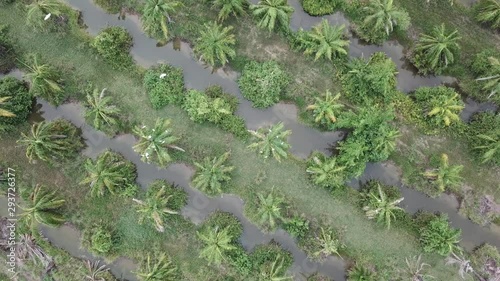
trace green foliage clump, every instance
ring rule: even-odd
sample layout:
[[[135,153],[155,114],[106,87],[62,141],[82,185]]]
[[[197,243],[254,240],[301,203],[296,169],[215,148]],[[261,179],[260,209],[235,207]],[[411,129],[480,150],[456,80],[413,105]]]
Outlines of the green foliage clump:
[[[497,247],[493,246],[489,244],[484,244],[479,247],[473,251],[471,258],[471,262],[477,274],[478,274],[486,280],[494,280],[494,277],[498,277],[498,274],[494,271],[490,270],[497,268],[500,263],[500,254]]]
[[[342,6],[344,2],[344,0],[302,0],[302,6],[305,12],[306,12],[310,15],[315,16],[319,16],[326,15],[334,13],[335,9],[336,9]]]
[[[284,230],[285,230],[292,236],[299,239],[303,238],[309,232],[310,226],[309,228],[310,223],[307,219],[300,216],[295,216],[290,219],[287,220],[284,225]]]
[[[467,137],[469,145],[473,152],[483,162],[489,162],[495,165],[500,165],[500,115],[490,112],[481,112],[474,115],[473,116],[467,128]]]
[[[235,249],[228,253],[228,261],[240,274],[244,276],[248,276],[252,274],[253,272],[253,265],[252,261],[250,257],[243,247],[239,246],[238,245]]]
[[[491,65],[489,59],[489,57],[500,57],[500,53],[498,50],[492,49],[485,49],[475,55],[473,60],[470,66],[473,73],[477,76],[479,76],[477,77],[490,75]]]
[[[435,253],[439,254],[443,256],[448,256],[452,252],[459,250],[458,245],[460,240],[461,230],[450,227],[447,216],[445,215],[439,215],[430,220],[423,228],[420,234],[420,241],[424,251],[428,253]]]
[[[482,23],[486,23],[490,25],[494,29],[500,29],[500,1],[496,0],[480,0],[475,8],[476,12],[476,20]]]
[[[464,107],[464,104],[459,95],[453,88],[442,86],[436,87],[422,87],[417,89],[414,94],[415,99],[422,109],[427,121],[436,128],[440,128],[448,126],[455,122],[460,122],[459,114]]]
[[[265,245],[260,245],[255,247],[250,256],[257,274],[261,273],[267,269],[270,265],[272,263],[279,259],[283,259],[283,263],[280,269],[279,273],[284,274],[288,268],[293,264],[293,258],[291,254],[280,247],[277,243],[272,242]]]
[[[30,92],[35,96],[39,96],[56,105],[60,104],[63,100],[65,95],[64,90],[62,75],[58,70],[51,65],[41,63],[39,55],[28,54],[25,65],[27,68],[27,72],[25,76],[30,84]]]
[[[95,4],[99,6],[105,10],[106,12],[115,14],[119,12],[122,6],[123,2],[122,0],[93,0]]]
[[[432,157],[431,160],[432,169],[427,169],[422,175],[431,182],[435,187],[438,193],[439,194],[445,191],[445,189],[453,189],[457,187],[461,184],[462,180],[460,174],[463,168],[463,165],[450,165],[449,162],[448,155],[443,153],[439,158],[435,156]]]
[[[0,80],[0,99],[10,97],[4,103],[0,103],[0,111],[5,110],[15,115],[11,117],[6,117],[0,116],[0,129],[9,129],[26,121],[31,111],[33,101],[33,97],[24,83],[12,77],[6,77]]]
[[[100,255],[109,253],[112,249],[113,245],[113,238],[112,233],[108,230],[101,226],[94,226],[83,232],[83,243],[90,251]]]
[[[202,92],[197,90],[189,90],[187,94],[184,99],[183,106],[186,111],[190,117],[190,119],[196,122],[200,122],[209,121],[218,124],[229,115],[232,115],[231,105],[222,98],[211,98]]]
[[[15,67],[15,61],[16,55],[14,51],[12,42],[8,35],[8,31],[9,29],[7,25],[0,25],[0,73],[8,73],[11,69]]]
[[[184,92],[184,78],[182,69],[166,64],[161,64],[146,71],[143,82],[145,88],[154,109],[160,109],[169,104],[178,104],[182,101]],[[161,75],[166,74],[164,77]]]
[[[278,102],[285,89],[289,82],[289,76],[275,61],[268,61],[261,63],[255,61],[251,61],[245,65],[242,75],[238,81],[240,89],[244,97],[253,102],[253,106],[257,108],[265,108],[273,105]]]
[[[243,232],[243,228],[238,218],[231,213],[230,212],[216,211],[209,216],[202,224],[201,228],[208,228],[213,229],[217,227],[227,229],[229,235],[236,241],[237,241]]]
[[[137,273],[137,277],[142,281],[153,281],[176,280],[182,280],[182,275],[179,269],[176,264],[172,261],[171,257],[163,253],[156,253],[152,256],[149,254],[142,259]]]
[[[374,272],[366,267],[358,263],[355,264],[355,265],[348,270],[347,279],[349,281],[374,281],[376,280],[376,276]]]
[[[99,33],[92,42],[92,45],[101,56],[116,69],[125,69],[129,67],[133,64],[132,58],[129,53],[131,46],[132,48],[133,40],[132,38],[125,28],[116,26],[112,26],[114,27],[109,27],[102,30]]]
[[[156,180],[149,184],[148,189],[146,193],[146,197],[151,197],[155,194],[161,189],[163,188],[167,191],[165,192],[166,196],[172,196],[169,200],[168,208],[176,211],[180,211],[187,203],[188,199],[188,195],[183,189],[173,185],[169,183],[165,180],[159,180]]]

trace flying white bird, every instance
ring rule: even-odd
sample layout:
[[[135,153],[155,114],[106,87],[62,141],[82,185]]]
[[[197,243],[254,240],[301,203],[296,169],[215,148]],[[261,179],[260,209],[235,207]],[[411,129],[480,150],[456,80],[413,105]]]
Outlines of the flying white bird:
[[[167,74],[166,73],[162,73],[160,76],[161,80],[162,79],[165,77],[166,77]]]
[[[45,21],[49,19],[51,17],[51,13],[50,13],[46,15],[44,19]]]

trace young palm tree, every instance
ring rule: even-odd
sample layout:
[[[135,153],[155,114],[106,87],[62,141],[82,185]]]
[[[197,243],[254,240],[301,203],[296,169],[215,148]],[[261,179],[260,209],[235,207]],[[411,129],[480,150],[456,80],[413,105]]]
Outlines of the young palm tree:
[[[343,246],[342,242],[338,239],[336,234],[330,229],[326,230],[321,226],[321,235],[316,239],[319,249],[319,250],[313,253],[313,256],[321,258],[325,258],[331,255],[336,255],[340,256],[339,251]]]
[[[315,61],[323,56],[331,61],[334,56],[347,56],[347,47],[349,44],[349,40],[346,40],[344,35],[345,27],[344,25],[338,26],[331,26],[326,19],[323,19],[321,23],[317,25],[309,32],[304,35],[303,42],[303,48],[305,48],[304,54],[310,55],[311,54],[315,54]]]
[[[204,24],[204,29],[201,30],[194,50],[199,56],[200,60],[204,61],[213,67],[220,65],[224,66],[229,60],[229,58],[233,58],[236,54],[235,48],[234,46],[236,42],[235,37],[231,32],[233,28],[232,26],[224,27],[214,22]]]
[[[343,104],[339,103],[340,93],[338,93],[334,96],[332,96],[331,92],[327,90],[323,98],[317,97],[315,98],[316,102],[306,107],[307,110],[312,110],[316,123],[319,123],[323,125],[328,126],[336,122],[337,119],[336,116],[344,106]]]
[[[434,279],[434,277],[428,274],[425,274],[425,267],[430,267],[430,265],[421,261],[421,255],[417,256],[414,256],[409,259],[410,258],[405,258],[406,268],[403,270],[399,271],[399,274],[402,279],[402,280],[417,281],[422,281],[430,279]]]
[[[0,117],[15,117],[16,115],[8,110],[0,108]],[[7,97],[0,97],[0,106],[3,106],[8,104],[8,100],[12,97],[9,96],[5,96]]]
[[[218,265],[222,263],[223,260],[225,260],[225,254],[230,251],[236,249],[236,248],[232,243],[233,238],[230,234],[228,228],[221,229],[217,227],[213,229],[207,227],[196,233],[198,237],[206,246],[201,250],[200,255],[201,258],[205,258],[210,264],[214,264]]]
[[[365,267],[357,263],[352,268],[348,270],[348,281],[370,281],[375,280],[375,277],[373,272]]]
[[[57,104],[61,101],[63,94],[63,90],[59,73],[51,66],[47,64],[43,64],[39,63],[37,56],[34,56],[31,64],[26,65],[28,72],[25,76],[31,84],[30,91],[35,96],[40,96],[48,100]]]
[[[138,270],[137,275],[141,281],[172,281],[179,280],[178,272],[178,268],[166,254],[163,253],[152,257],[148,253],[148,255],[141,263],[139,271]]]
[[[401,135],[398,129],[393,128],[388,126],[381,126],[377,135],[372,141],[373,146],[374,148],[372,152],[378,154],[380,159],[387,159],[390,155],[396,148],[396,141]]]
[[[449,165],[448,155],[443,153],[441,156],[440,166],[434,169],[425,171],[423,174],[424,177],[434,182],[440,192],[444,192],[446,188],[454,187],[460,184],[462,179],[460,173],[464,167],[461,165]]]
[[[259,281],[279,281],[292,280],[294,279],[290,276],[286,276],[283,272],[287,269],[284,268],[284,263],[285,259],[279,253],[276,258],[272,263],[268,264],[264,264],[261,270],[261,273],[258,278]]]
[[[30,3],[32,4],[27,5],[28,12],[27,13],[26,24],[35,28],[35,29],[42,30],[46,29],[47,20],[44,19],[50,14],[50,16],[59,16],[62,14],[62,10],[63,6],[59,1],[55,0],[35,0]]]
[[[227,152],[222,155],[223,156],[217,157],[212,158],[214,159],[206,158],[205,157],[203,165],[197,162],[194,163],[198,170],[193,180],[193,183],[195,187],[208,194],[222,193],[222,183],[230,180],[231,178],[229,174],[234,168],[233,166],[229,166],[223,165],[228,159],[231,153]]]
[[[363,208],[367,217],[371,219],[377,218],[377,222],[384,222],[389,230],[391,224],[391,220],[395,218],[395,211],[404,211],[402,208],[397,206],[400,203],[405,199],[402,197],[395,200],[390,200],[382,189],[379,183],[377,185],[378,194],[372,191],[369,194],[369,201],[368,205]]]
[[[462,38],[458,36],[458,31],[447,32],[444,23],[442,25],[434,28],[430,35],[422,34],[416,46],[416,50],[421,53],[426,64],[434,71],[438,71],[443,69],[454,62],[455,54],[459,48],[458,41]]]
[[[168,150],[173,149],[184,152],[183,149],[173,144],[181,138],[172,135],[170,129],[171,120],[167,119],[163,119],[157,118],[154,128],[150,129],[146,126],[136,126],[133,130],[134,134],[139,137],[138,143],[133,146],[134,150],[140,154],[141,154],[141,160],[147,163],[151,163],[152,162],[157,163],[161,166],[164,166],[172,160]]]
[[[211,0],[212,4],[212,7],[218,10],[219,10],[218,19],[221,22],[226,20],[230,14],[232,14],[236,17],[244,13],[245,8],[248,4],[247,0]]]
[[[500,61],[497,59],[493,57],[489,57],[488,59],[490,63],[491,67],[490,71],[491,75],[484,77],[482,77],[475,80],[480,81],[487,81],[485,85],[484,85],[482,89],[486,91],[490,92],[488,99],[495,95],[495,94],[500,92]]]
[[[460,121],[459,114],[464,107],[463,103],[459,97],[458,93],[454,93],[453,95],[442,95],[433,97],[430,102],[431,109],[427,112],[427,116],[432,117],[437,125],[444,123],[445,126],[449,126],[452,122],[456,122]]]
[[[262,193],[257,194],[259,202],[258,207],[257,215],[259,218],[262,225],[266,224],[271,228],[269,229],[274,229],[276,225],[278,220],[283,220],[282,211],[282,206],[284,202],[283,198],[274,195],[272,191],[265,197]]]
[[[476,137],[481,138],[482,142],[486,142],[486,144],[474,147],[477,149],[484,151],[482,158],[483,158],[483,163],[489,162],[494,160],[499,161],[500,157],[500,133],[496,133],[498,134],[492,136],[484,134],[481,134]]]
[[[281,157],[287,159],[290,146],[287,142],[287,139],[291,132],[290,130],[284,130],[284,124],[281,122],[279,123],[268,128],[269,129],[260,128],[256,131],[249,130],[250,134],[257,140],[248,146],[248,148],[257,149],[259,153],[266,159],[270,156],[272,156],[279,162],[281,161]]]
[[[100,93],[95,89],[92,94],[87,94],[86,98],[87,100],[86,105],[87,109],[85,113],[85,117],[91,119],[95,128],[99,130],[105,123],[109,126],[113,126],[117,125],[117,118],[120,111],[116,106],[110,104],[112,98],[108,96],[104,96],[106,89],[105,87]]]
[[[323,154],[319,154],[318,156],[314,156],[310,165],[307,167],[306,172],[310,174],[315,184],[327,188],[333,188],[343,183],[345,179],[345,175],[344,173],[345,167],[339,166],[336,157],[327,157]]]
[[[56,211],[64,205],[65,201],[56,197],[56,191],[52,192],[48,192],[42,185],[36,185],[24,207],[20,206],[23,211],[20,215],[20,220],[24,222],[34,230],[37,223],[44,224],[50,226],[58,226],[65,221],[63,216]]]
[[[159,36],[159,34],[162,34],[166,41],[169,39],[169,33],[167,21],[169,23],[173,22],[171,18],[171,14],[175,13],[182,5],[182,3],[178,1],[172,0],[147,0],[143,9],[142,22],[145,32],[152,36]]]
[[[36,264],[40,261],[42,265],[47,269],[52,261],[52,258],[44,252],[44,250],[38,245],[36,240],[33,235],[26,233],[19,235],[19,239],[16,245],[16,254],[17,254],[16,258],[22,260],[29,260]]]
[[[463,279],[467,278],[465,276],[470,273],[474,273],[474,269],[472,268],[470,260],[465,259],[465,257],[456,255],[453,251],[450,256],[446,258],[446,265],[457,265],[459,266],[459,270],[458,272],[461,278]]]
[[[267,28],[270,32],[274,30],[278,24],[282,28],[288,29],[291,15],[294,11],[292,7],[288,5],[287,0],[260,0],[257,5],[251,5],[250,8],[253,12],[253,15],[259,20],[257,24],[259,28]]]
[[[167,196],[165,187],[163,187],[153,194],[148,194],[148,195],[145,201],[133,198],[132,200],[137,203],[136,208],[138,214],[139,212],[139,223],[142,224],[146,220],[152,221],[155,226],[156,230],[160,232],[164,232],[165,228],[164,221],[171,215],[177,214],[179,213],[169,208],[169,201],[173,195],[169,195]]]
[[[478,13],[476,17],[476,19],[480,22],[486,23],[490,23],[492,27],[496,29],[500,29],[500,1],[498,0],[481,0],[479,6]]]
[[[375,32],[383,31],[388,35],[393,31],[396,26],[401,24],[402,19],[408,18],[408,15],[404,12],[397,9],[393,4],[393,0],[371,0],[368,6],[365,7],[364,10],[367,14],[363,22],[364,27]]]
[[[85,260],[85,267],[87,271],[85,277],[85,281],[104,281],[106,280],[103,275],[110,270],[105,266],[107,265],[100,265],[100,261],[98,260],[93,262],[89,260]]]

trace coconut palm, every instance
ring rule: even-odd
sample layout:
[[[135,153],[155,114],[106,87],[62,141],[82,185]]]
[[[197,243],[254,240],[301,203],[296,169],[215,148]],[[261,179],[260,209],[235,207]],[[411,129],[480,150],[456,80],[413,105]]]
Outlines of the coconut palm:
[[[85,260],[85,267],[87,271],[84,278],[85,281],[106,281],[105,276],[104,278],[105,273],[109,271],[109,267],[108,269],[105,264],[101,265],[99,260],[93,261],[89,260]]]
[[[257,5],[251,5],[250,8],[253,12],[253,14],[258,20],[257,26],[261,28],[267,28],[270,32],[274,30],[278,24],[282,28],[288,29],[291,15],[295,10],[289,5],[288,6],[287,0],[260,0]]]
[[[139,270],[137,273],[137,275],[141,281],[170,281],[179,280],[178,272],[178,268],[166,254],[162,253],[151,257],[148,253],[148,256],[141,262]]]
[[[134,150],[141,155],[141,160],[147,163],[153,162],[158,164],[164,166],[172,160],[168,150],[173,149],[184,152],[183,149],[173,144],[181,138],[172,135],[170,128],[171,121],[168,119],[162,119],[158,118],[155,123],[155,127],[151,129],[144,125],[142,126],[136,126],[133,130],[134,133],[139,139],[138,143],[133,146]]]
[[[313,253],[313,256],[321,258],[325,258],[331,255],[336,255],[340,256],[339,251],[343,246],[342,242],[338,238],[334,231],[329,229],[325,230],[322,226],[321,229],[321,235],[316,239],[319,250]]]
[[[237,248],[232,244],[233,238],[231,236],[228,228],[212,228],[206,227],[196,233],[198,237],[206,246],[201,250],[200,255],[201,258],[205,258],[210,264],[221,264],[225,257],[226,253]]]
[[[405,258],[406,267],[404,270],[400,270],[400,274],[401,280],[416,281],[422,281],[430,279],[434,279],[434,277],[430,275],[424,273],[425,271],[425,267],[430,267],[430,265],[421,261],[421,255],[417,256],[414,256],[410,258]]]
[[[85,117],[92,120],[93,124],[96,129],[101,129],[104,124],[106,124],[109,126],[113,126],[117,125],[117,118],[120,111],[116,106],[110,104],[112,98],[104,95],[107,88],[104,88],[100,93],[96,88],[92,94],[87,94],[86,99],[87,99],[86,104],[87,109],[85,113]]]
[[[260,193],[257,194],[258,198],[258,206],[257,215],[261,224],[265,224],[272,229],[274,229],[276,225],[278,220],[283,220],[282,211],[282,206],[284,202],[283,198],[274,195],[272,191],[266,196]]]
[[[307,167],[306,172],[312,176],[313,182],[317,185],[327,188],[332,188],[342,184],[345,179],[345,175],[344,173],[345,167],[338,165],[336,157],[326,157],[323,153],[313,157],[310,165]]]
[[[449,165],[449,160],[447,154],[442,153],[441,157],[440,164],[438,168],[428,170],[423,173],[424,177],[432,181],[436,186],[440,192],[444,192],[445,188],[450,188],[456,186],[460,184],[462,179],[460,173],[464,167],[461,165]]]
[[[482,156],[483,160],[482,162],[484,163],[489,162],[494,160],[496,161],[500,161],[500,132],[492,136],[484,134],[481,134],[477,136],[481,141],[486,143],[484,145],[476,146],[475,149],[478,149],[484,152]]]
[[[35,230],[35,226],[39,223],[51,226],[58,226],[64,222],[64,217],[57,211],[64,205],[65,201],[56,197],[56,191],[52,192],[47,191],[46,188],[41,185],[36,185],[25,204],[25,206],[19,206],[23,210],[20,216],[20,220]]]
[[[347,56],[347,47],[349,44],[349,40],[344,39],[345,25],[337,26],[331,26],[326,19],[323,19],[321,23],[313,27],[311,31],[304,34],[303,40],[303,48],[305,48],[304,54],[310,55],[311,54],[315,54],[315,61],[322,57],[332,60],[332,57],[339,56]]]
[[[279,163],[281,161],[281,157],[287,159],[290,146],[287,142],[287,139],[291,132],[290,130],[284,130],[284,125],[281,121],[278,124],[270,126],[268,129],[263,128],[259,128],[257,131],[249,130],[250,134],[257,140],[248,146],[248,148],[256,149],[266,160],[269,156],[273,156]]]
[[[487,81],[483,87],[482,89],[486,91],[490,92],[488,99],[495,95],[495,94],[500,92],[500,61],[497,59],[493,57],[489,57],[488,59],[491,66],[491,70],[490,71],[491,75],[484,77],[482,77],[475,80],[480,81]]]
[[[455,54],[459,48],[458,41],[462,38],[458,36],[458,30],[447,32],[444,24],[443,24],[434,28],[430,35],[424,34],[421,35],[416,45],[416,51],[421,53],[423,56],[424,64],[428,65],[431,70],[438,71],[443,69],[454,62]]]
[[[226,20],[230,14],[232,14],[236,17],[244,13],[245,7],[247,7],[248,3],[246,0],[211,0],[212,4],[212,7],[218,10],[219,10],[218,19],[221,22]]]
[[[33,0],[27,7],[27,13],[26,24],[36,29],[43,30],[46,28],[47,20],[52,16],[61,16],[62,12],[63,5],[59,1],[55,0]],[[47,15],[49,18],[46,19]]]
[[[171,215],[177,214],[179,213],[169,208],[169,201],[173,195],[167,195],[166,187],[162,187],[153,194],[148,194],[148,195],[145,201],[140,200],[135,198],[131,199],[136,203],[136,210],[139,215],[139,223],[142,224],[146,220],[152,221],[157,231],[164,232],[165,228],[164,221]]]
[[[194,163],[198,170],[193,180],[194,186],[204,192],[209,194],[222,193],[222,183],[230,180],[231,178],[229,174],[234,168],[233,166],[229,166],[223,165],[228,159],[231,153],[227,152],[219,157],[214,157],[213,159],[205,158],[203,164],[196,162]]]
[[[476,17],[476,19],[480,22],[486,23],[490,23],[493,28],[500,29],[500,1],[498,0],[481,0]]]
[[[233,28],[232,26],[224,27],[214,22],[204,23],[204,28],[200,30],[200,34],[197,40],[197,43],[194,49],[195,53],[197,53],[200,59],[204,61],[213,67],[217,65],[224,65],[229,62],[229,58],[233,58],[236,54],[235,48],[234,46],[236,42],[234,34],[231,32]]]
[[[365,7],[364,10],[367,14],[363,22],[363,27],[375,32],[382,31],[387,35],[388,35],[393,31],[395,27],[402,24],[403,19],[407,19],[408,17],[407,13],[403,11],[398,10],[393,4],[393,0],[371,0],[368,6]]]
[[[0,108],[0,117],[15,117],[16,115],[8,110]],[[0,97],[0,106],[4,106],[8,104],[8,100],[12,97],[9,96],[5,96],[7,97]]]
[[[377,218],[377,222],[384,222],[389,230],[391,224],[391,220],[395,218],[395,211],[403,211],[403,208],[396,206],[400,203],[405,199],[402,197],[395,200],[390,200],[382,189],[379,183],[377,187],[378,194],[372,191],[368,194],[369,198],[369,204],[363,208],[366,215],[369,219],[373,219]]]
[[[159,36],[160,33],[167,41],[169,38],[169,33],[168,26],[167,22],[172,23],[171,15],[177,11],[182,5],[182,3],[178,1],[172,0],[147,0],[143,9],[142,22],[145,32],[152,36]]]
[[[332,96],[331,92],[327,90],[323,97],[315,97],[315,103],[307,106],[306,110],[312,110],[316,123],[319,123],[323,125],[328,126],[336,122],[337,116],[340,111],[344,106],[343,104],[339,103],[340,93],[338,93],[334,96]]]
[[[470,260],[468,260],[464,257],[463,256],[459,256],[453,252],[452,251],[450,256],[446,258],[446,265],[457,265],[459,266],[459,270],[458,272],[461,278],[464,279],[466,275],[470,273],[474,273],[474,269],[472,268]]]
[[[459,97],[458,93],[455,93],[451,95],[441,95],[432,97],[430,101],[430,106],[427,116],[431,117],[437,125],[441,125],[444,123],[445,126],[449,126],[452,122],[456,122],[460,121],[459,115],[461,111],[464,107],[463,103]]]
[[[104,196],[107,190],[113,195],[125,187],[133,183],[136,176],[135,168],[133,164],[127,161],[119,154],[109,151],[105,151],[96,158],[95,162],[88,158],[84,165],[86,172],[86,177],[79,184],[90,186],[90,195],[96,197]]]
[[[35,96],[39,96],[57,104],[61,101],[63,94],[63,90],[59,73],[51,66],[47,64],[40,64],[38,56],[33,56],[32,63],[26,65],[28,72],[25,76],[31,84],[30,91]]]
[[[285,260],[279,253],[276,258],[272,263],[268,264],[264,264],[258,277],[258,281],[277,281],[292,280],[294,279],[290,276],[286,276],[283,272],[287,269],[284,268],[284,264]]]

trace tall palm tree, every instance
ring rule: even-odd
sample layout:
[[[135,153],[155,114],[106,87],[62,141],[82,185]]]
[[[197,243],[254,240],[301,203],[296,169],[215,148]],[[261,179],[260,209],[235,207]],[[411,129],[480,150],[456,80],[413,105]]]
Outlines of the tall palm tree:
[[[389,230],[391,224],[391,220],[395,219],[395,211],[404,211],[402,208],[397,206],[400,203],[405,199],[402,197],[395,200],[390,200],[382,189],[379,183],[377,187],[378,194],[372,191],[369,194],[369,201],[368,205],[363,208],[367,217],[370,219],[375,219],[376,217],[378,222],[384,222]]]
[[[233,28],[232,26],[223,27],[215,22],[204,23],[204,28],[201,30],[194,50],[199,56],[200,60],[204,61],[213,67],[217,65],[224,65],[229,62],[229,58],[235,57],[236,53],[234,46],[236,42],[234,34],[231,32]]]
[[[210,194],[222,193],[222,183],[230,180],[231,178],[229,174],[235,168],[232,166],[227,166],[223,164],[229,159],[230,153],[226,151],[222,156],[218,157],[214,157],[213,159],[205,158],[203,164],[196,162],[194,163],[198,170],[193,180],[194,186],[204,192]]]
[[[28,11],[27,13],[26,24],[40,30],[44,30],[46,28],[47,20],[44,19],[50,14],[50,16],[61,16],[62,12],[63,5],[59,1],[55,0],[33,0],[27,7]]]
[[[434,279],[434,277],[430,275],[425,273],[425,268],[431,266],[428,264],[421,261],[422,255],[414,256],[410,258],[405,258],[406,268],[398,272],[402,280],[417,281],[422,281],[430,279]]]
[[[476,19],[480,22],[486,23],[490,23],[492,27],[496,29],[500,29],[500,1],[498,0],[481,0],[479,6],[478,12],[476,16]]]
[[[266,159],[270,156],[273,156],[279,163],[281,160],[281,158],[288,158],[288,151],[291,146],[287,143],[287,139],[291,132],[290,130],[284,130],[284,125],[281,121],[278,124],[270,126],[268,129],[263,128],[259,128],[257,131],[249,130],[250,134],[257,140],[248,146],[248,148],[257,149],[259,153]]]
[[[393,4],[393,0],[371,0],[368,6],[365,7],[364,10],[367,14],[363,22],[364,27],[375,32],[382,31],[387,35],[391,33],[397,25],[401,24],[402,19],[408,18],[408,15],[404,12],[397,9]]]
[[[64,205],[65,201],[56,197],[56,191],[52,192],[48,192],[42,185],[36,185],[24,206],[19,206],[23,211],[20,215],[20,219],[34,230],[37,223],[44,224],[50,226],[58,226],[65,221],[64,217],[56,211]]]
[[[480,140],[486,144],[474,147],[476,149],[484,151],[483,155],[482,156],[483,160],[482,162],[484,163],[496,160],[496,161],[500,161],[500,132],[497,132],[496,135],[491,136],[485,134],[481,134],[477,136]]]
[[[16,115],[8,110],[0,108],[0,117],[15,117]],[[7,97],[0,97],[0,106],[3,106],[8,104],[8,100],[12,97],[9,96],[5,96]]]
[[[208,227],[207,227],[196,233],[198,237],[206,246],[201,250],[200,255],[201,258],[205,258],[210,264],[220,265],[225,258],[226,253],[237,248],[232,244],[233,238],[231,236],[228,228],[221,229],[217,227],[213,229]]]
[[[459,97],[458,93],[454,93],[453,95],[445,95],[435,96],[431,98],[430,103],[430,109],[427,113],[427,116],[432,117],[434,121],[438,126],[444,123],[445,126],[449,126],[452,122],[456,122],[460,121],[459,114],[464,107],[463,103]]]
[[[291,15],[295,9],[288,5],[287,0],[260,0],[257,5],[251,5],[250,8],[253,12],[253,15],[259,20],[257,24],[259,28],[267,28],[270,32],[274,30],[278,24],[282,28],[288,29]]]
[[[282,197],[276,196],[271,191],[266,197],[260,193],[257,194],[259,200],[258,205],[257,215],[259,218],[261,224],[266,224],[271,228],[269,229],[274,229],[276,225],[278,220],[283,220],[282,211],[282,207],[284,200]]]
[[[113,126],[117,125],[117,118],[120,111],[115,105],[110,105],[111,97],[105,95],[106,87],[100,93],[96,88],[92,94],[87,94],[86,99],[86,107],[88,108],[85,113],[85,117],[91,119],[95,128],[99,130],[105,123],[109,126]]]
[[[326,230],[321,226],[321,235],[316,239],[319,249],[319,250],[313,253],[313,256],[323,258],[325,258],[331,255],[336,255],[340,256],[339,250],[344,247],[342,243],[333,230],[328,229]]]
[[[63,94],[63,88],[61,83],[61,79],[59,73],[51,66],[47,64],[40,64],[38,56],[33,56],[32,63],[26,65],[28,72],[25,76],[31,84],[30,91],[35,96],[40,96],[48,100],[57,104],[61,101]]]
[[[248,4],[247,0],[211,0],[212,4],[212,7],[218,10],[219,10],[218,19],[221,22],[226,20],[230,14],[232,14],[236,17],[244,13],[244,11]]]
[[[447,154],[442,153],[439,167],[425,171],[423,174],[424,177],[432,181],[436,186],[440,192],[444,192],[446,188],[454,187],[460,184],[462,179],[460,173],[464,167],[461,165],[449,165],[449,160]]]
[[[258,275],[258,280],[261,281],[279,281],[292,280],[294,279],[290,276],[284,275],[283,271],[287,270],[284,267],[285,258],[278,254],[274,261],[272,263],[268,264],[269,263],[264,264],[259,276]]]
[[[323,19],[321,23],[313,27],[313,29],[309,32],[305,33],[303,40],[303,48],[305,48],[304,53],[308,55],[315,54],[315,61],[322,57],[332,60],[332,57],[337,56],[347,56],[347,47],[349,44],[349,40],[346,40],[344,35],[345,29],[345,25],[337,26],[331,26],[326,19]]]
[[[85,263],[85,267],[87,271],[85,277],[84,281],[104,281],[106,280],[103,275],[107,272],[109,271],[109,269],[105,264],[101,265],[99,260],[94,261],[86,260]]]
[[[177,214],[179,213],[169,208],[169,201],[173,195],[167,195],[166,187],[162,187],[154,193],[149,193],[145,201],[140,200],[135,198],[131,199],[136,203],[136,210],[139,215],[139,223],[142,224],[146,220],[152,221],[157,231],[164,232],[165,228],[164,221],[169,217],[167,216]]]
[[[494,95],[500,92],[500,62],[497,58],[491,57],[488,58],[491,67],[490,71],[491,75],[484,77],[478,78],[475,80],[480,81],[487,81],[485,85],[484,85],[482,89],[486,91],[490,92],[488,99],[492,97]]]
[[[340,93],[338,93],[334,96],[332,96],[331,92],[327,90],[323,97],[315,97],[315,103],[307,106],[306,110],[312,110],[316,123],[319,123],[323,125],[328,126],[337,121],[337,115],[344,106],[343,104],[339,103]]]
[[[178,1],[174,0],[147,0],[143,9],[142,22],[145,32],[152,36],[157,36],[161,33],[166,40],[170,39],[169,38],[169,33],[167,21],[169,23],[174,22],[171,18],[171,14],[175,13],[182,5],[182,3]]]
[[[434,27],[430,35],[422,34],[416,45],[416,50],[422,54],[426,64],[434,71],[438,71],[443,69],[454,62],[455,54],[459,47],[458,42],[461,38],[458,34],[457,30],[447,32],[444,24]]]
[[[137,273],[137,275],[141,281],[173,281],[178,280],[178,268],[166,254],[162,253],[163,254],[158,254],[153,257],[149,255],[141,262],[139,270]]]
[[[345,179],[345,175],[344,173],[345,167],[338,165],[336,157],[326,157],[323,153],[313,157],[310,165],[307,167],[306,172],[312,176],[313,182],[317,185],[327,188],[333,188],[337,186],[342,184]]]
[[[155,127],[151,129],[144,125],[142,126],[136,126],[133,130],[134,133],[139,139],[138,143],[133,146],[134,150],[140,154],[141,154],[141,160],[147,163],[153,162],[158,164],[164,166],[172,160],[168,150],[173,149],[184,152],[184,150],[173,144],[181,138],[172,135],[170,128],[171,121],[168,119],[164,119],[158,118],[155,123]]]

